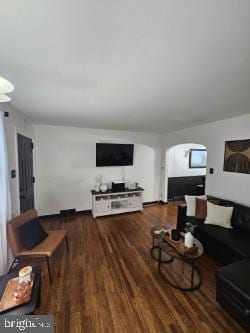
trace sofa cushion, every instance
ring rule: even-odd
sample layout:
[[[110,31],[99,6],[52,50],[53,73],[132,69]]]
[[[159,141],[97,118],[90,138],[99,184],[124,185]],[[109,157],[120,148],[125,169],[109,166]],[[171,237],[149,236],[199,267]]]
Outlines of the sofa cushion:
[[[207,205],[207,215],[206,219],[204,223],[207,224],[217,225],[226,228],[232,228],[231,224],[231,220],[233,211],[233,207],[224,207],[216,205],[212,203],[208,202]]]
[[[249,234],[250,236],[250,207],[245,206],[238,204],[234,204],[234,210],[232,218],[232,223],[233,227],[241,231]]]
[[[241,326],[245,328],[244,332],[250,332],[250,285],[249,281],[250,279],[250,259],[244,259],[244,260],[219,268],[216,274],[216,299],[228,313],[232,315],[240,324]]]
[[[250,310],[250,282],[249,284],[250,278],[250,259],[245,259],[240,261],[239,261],[223,267],[219,268],[216,274],[221,280],[223,280],[224,285],[225,285],[235,290],[237,297],[241,296],[245,302],[246,303],[248,303],[248,307]]]
[[[236,256],[241,258],[250,257],[250,249],[249,236],[236,229],[228,229],[213,225],[209,225],[201,223],[198,224],[197,232],[202,234],[207,237],[212,239],[226,249],[236,254]]]
[[[197,197],[201,199],[206,199],[208,198],[204,195],[199,196],[195,196],[185,195],[185,199],[187,206],[187,210],[186,215],[189,216],[195,216],[196,206],[196,199]]]
[[[217,205],[219,205],[220,201],[215,199],[207,200],[201,199],[197,197],[196,198],[196,205],[195,216],[196,218],[205,220],[207,215],[207,203],[208,201],[213,203]]]

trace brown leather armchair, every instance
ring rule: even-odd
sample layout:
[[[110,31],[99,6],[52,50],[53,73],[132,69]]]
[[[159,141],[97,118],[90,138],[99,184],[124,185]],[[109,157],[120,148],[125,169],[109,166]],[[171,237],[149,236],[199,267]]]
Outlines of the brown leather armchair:
[[[37,213],[36,209],[31,209],[20,215],[14,218],[7,223],[7,233],[8,243],[11,249],[12,254],[14,258],[10,270],[13,266],[13,265],[26,260],[31,261],[42,260],[46,260],[49,275],[50,283],[52,283],[51,271],[50,266],[50,259],[54,253],[64,240],[66,242],[67,250],[68,252],[69,250],[67,238],[67,230],[54,230],[48,232],[48,237],[46,238],[38,245],[31,250],[25,249],[21,241],[18,230],[18,227],[23,224],[36,218],[37,217]]]

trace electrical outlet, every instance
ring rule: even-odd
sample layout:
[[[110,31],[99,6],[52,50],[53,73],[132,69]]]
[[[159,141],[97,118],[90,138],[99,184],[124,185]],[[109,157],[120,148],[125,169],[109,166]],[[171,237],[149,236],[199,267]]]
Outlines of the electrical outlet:
[[[11,170],[11,178],[16,178],[16,170],[12,169],[14,170]]]

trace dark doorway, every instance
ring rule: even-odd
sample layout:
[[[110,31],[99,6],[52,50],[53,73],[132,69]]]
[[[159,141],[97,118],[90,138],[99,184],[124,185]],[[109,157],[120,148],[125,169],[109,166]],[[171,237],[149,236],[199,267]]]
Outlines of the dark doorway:
[[[31,139],[22,135],[18,134],[18,151],[19,173],[19,178],[20,200],[20,209],[21,213],[22,213],[34,207],[34,187],[33,164],[33,144]]]

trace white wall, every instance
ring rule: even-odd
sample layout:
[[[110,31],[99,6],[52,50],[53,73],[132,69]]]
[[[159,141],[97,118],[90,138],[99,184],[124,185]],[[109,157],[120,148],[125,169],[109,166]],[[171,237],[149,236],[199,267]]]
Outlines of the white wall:
[[[6,139],[8,154],[8,162],[10,182],[11,199],[12,211],[12,215],[15,216],[20,213],[19,188],[18,162],[17,141],[17,133],[21,134],[31,138],[34,140],[34,130],[33,126],[26,116],[21,113],[16,111],[10,104],[5,103],[0,106],[1,110],[9,112],[9,117],[5,118],[5,127]],[[11,172],[14,168],[17,174],[16,178],[11,179]]]
[[[206,147],[202,145],[198,144],[190,144],[192,143],[188,144],[177,145],[169,149],[168,162],[168,177],[177,177],[192,176],[205,175],[206,173],[206,168],[189,168],[189,154],[185,154],[185,152],[190,150],[191,149],[206,149]]]
[[[223,171],[224,151],[224,141],[250,138],[250,115],[229,119],[171,133],[159,135],[146,133],[85,129],[69,127],[45,126],[38,125],[33,126],[23,114],[14,110],[10,105],[4,103],[0,110],[9,111],[9,118],[5,118],[5,126],[8,152],[9,170],[13,169],[17,170],[17,177],[10,180],[13,217],[19,213],[19,191],[17,145],[17,132],[32,138],[35,143],[34,170],[36,178],[35,191],[35,202],[40,215],[58,213],[60,209],[75,208],[79,210],[90,209],[91,205],[89,192],[95,182],[95,175],[103,174],[103,181],[108,182],[114,179],[122,179],[122,168],[118,167],[110,168],[95,168],[95,142],[119,142],[123,143],[130,142],[135,143],[135,165],[131,167],[125,167],[125,179],[132,181],[138,181],[145,189],[144,201],[152,201],[159,200],[161,191],[161,198],[166,201],[167,195],[167,180],[168,174],[164,168],[169,161],[169,148],[183,143],[198,142],[206,147],[208,151],[208,169],[214,167],[214,175],[207,174],[206,185],[206,193],[236,201],[250,206],[249,192],[250,184],[250,175],[233,173]],[[162,152],[162,162],[159,161]],[[160,142],[162,150],[160,154]]]
[[[227,199],[229,199],[250,206],[250,198],[249,194],[250,184],[250,175],[237,173],[224,172],[223,169],[225,141],[229,140],[246,139],[250,139],[250,114],[245,116],[229,119],[191,128],[162,135],[162,160],[164,164],[165,158],[166,150],[175,145],[191,142],[198,142],[206,147],[208,151],[207,171],[210,168],[214,168],[214,174],[207,174],[206,183],[206,193]],[[167,196],[166,187],[162,191],[165,202],[167,197]],[[168,176],[166,172],[165,177]]]
[[[125,181],[137,181],[141,186],[145,188],[144,201],[152,201],[159,200],[160,172],[160,160],[161,156],[160,143],[160,136],[155,134],[132,132],[104,130],[85,129],[72,127],[51,126],[35,125],[36,139],[36,143],[35,147],[37,166],[36,173],[36,206],[40,215],[52,214],[57,213],[62,209],[76,208],[78,210],[86,210],[91,208],[91,199],[90,190],[95,186],[95,177],[100,174],[103,176],[103,182],[122,179],[122,167],[96,167],[95,146],[96,142],[135,143],[134,165],[125,167]]]

